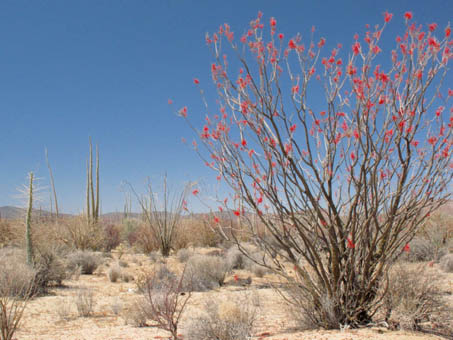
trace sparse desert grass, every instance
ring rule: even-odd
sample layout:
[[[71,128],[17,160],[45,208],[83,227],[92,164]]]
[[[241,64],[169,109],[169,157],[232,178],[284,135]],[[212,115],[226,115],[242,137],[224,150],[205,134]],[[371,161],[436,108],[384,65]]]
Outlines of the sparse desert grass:
[[[71,303],[65,298],[61,298],[56,304],[55,309],[58,316],[61,321],[70,321],[72,317],[71,307]]]
[[[92,316],[94,312],[95,302],[93,290],[89,288],[83,287],[78,290],[77,295],[75,299],[76,309],[77,307],[78,315],[81,317],[87,317]]]
[[[195,318],[191,321],[188,328],[187,337],[190,340],[197,340],[201,339],[212,340],[247,340],[251,338],[254,324],[257,316],[257,307],[253,304],[247,295],[235,301],[229,300],[224,300],[210,301],[210,303],[205,305],[204,311],[203,315]]]

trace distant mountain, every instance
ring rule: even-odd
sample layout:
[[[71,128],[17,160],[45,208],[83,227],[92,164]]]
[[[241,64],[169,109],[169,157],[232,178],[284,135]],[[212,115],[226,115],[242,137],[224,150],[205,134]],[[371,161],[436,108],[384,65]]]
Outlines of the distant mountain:
[[[26,210],[27,209],[18,207],[10,206],[2,206],[4,207],[0,207],[0,218],[5,219],[17,219],[24,218],[26,214]],[[51,216],[51,213],[49,211],[40,209],[33,209],[32,216],[35,217],[44,217]],[[69,216],[71,215],[65,214],[61,214],[64,216]]]
[[[20,218],[25,215],[25,209],[11,206],[2,206],[4,207],[0,207],[0,217],[3,219],[16,219]]]
[[[0,209],[0,219],[17,219],[24,218],[26,213],[26,209],[12,206],[2,206]],[[121,212],[110,212],[101,215],[101,218],[111,223],[119,222],[123,220],[125,214]],[[453,200],[450,200],[438,210],[440,212],[449,216],[453,216]],[[45,217],[51,215],[50,211],[35,209],[33,211],[33,216],[37,217],[38,216]],[[185,217],[199,218],[208,217],[210,213],[193,213],[195,214],[186,215]],[[221,217],[227,218],[233,216],[232,211],[225,211],[221,213],[216,211],[216,216]],[[128,216],[130,218],[141,218],[141,213],[129,213]],[[59,214],[62,216],[68,217],[74,215],[68,214]]]

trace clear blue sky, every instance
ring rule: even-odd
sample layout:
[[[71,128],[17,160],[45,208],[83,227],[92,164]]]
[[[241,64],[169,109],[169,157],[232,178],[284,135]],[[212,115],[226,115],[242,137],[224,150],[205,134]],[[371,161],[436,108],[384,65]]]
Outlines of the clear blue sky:
[[[0,205],[18,205],[17,188],[24,183],[28,171],[35,171],[42,186],[48,186],[48,175],[44,154],[47,147],[54,174],[61,209],[66,212],[79,212],[84,208],[85,172],[89,135],[100,146],[101,162],[101,199],[103,212],[122,210],[124,197],[120,189],[121,182],[127,180],[140,191],[147,176],[157,180],[166,170],[170,182],[177,186],[188,180],[201,180],[208,184],[216,175],[209,172],[192,150],[181,143],[181,137],[191,138],[191,132],[182,119],[177,117],[167,103],[168,98],[173,98],[176,108],[186,104],[194,112],[201,108],[200,96],[193,84],[193,78],[197,76],[206,89],[210,87],[210,69],[211,55],[204,41],[205,32],[214,32],[220,24],[229,23],[238,36],[247,29],[249,21],[261,10],[267,23],[272,15],[278,20],[278,29],[288,37],[300,32],[306,34],[314,24],[319,34],[332,43],[350,43],[354,33],[363,32],[365,24],[383,23],[382,14],[387,10],[395,15],[385,35],[392,36],[403,29],[403,13],[411,9],[417,22],[423,24],[437,22],[442,29],[453,17],[453,1],[449,0],[322,1],[208,0],[203,1],[139,0],[42,1],[2,0],[0,7]],[[48,190],[43,190],[43,207],[48,200]]]

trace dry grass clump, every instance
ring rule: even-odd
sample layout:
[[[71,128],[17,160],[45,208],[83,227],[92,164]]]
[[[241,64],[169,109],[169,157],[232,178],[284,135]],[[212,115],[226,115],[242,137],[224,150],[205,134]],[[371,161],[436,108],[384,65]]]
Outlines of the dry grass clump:
[[[192,340],[247,340],[251,338],[252,334],[253,326],[255,322],[257,313],[257,307],[252,305],[250,298],[246,297],[235,301],[228,300],[216,301],[205,305],[205,309],[203,315],[192,320],[188,328],[187,335],[187,339]]]
[[[178,245],[177,248],[183,248],[188,246],[201,247],[216,247],[221,243],[223,239],[220,234],[215,231],[213,226],[206,221],[201,218],[195,217],[189,217],[182,220],[182,228],[184,231],[183,233],[179,233],[176,237],[175,243]]]
[[[448,273],[453,273],[453,254],[448,254],[444,256],[443,256],[440,261],[440,266],[442,270]]]
[[[186,267],[186,273],[184,277],[184,286],[187,290],[198,291],[204,291],[217,288],[223,286],[225,278],[229,270],[227,262],[222,258],[216,256],[194,255],[188,261]]]
[[[25,256],[24,252],[16,248],[4,248],[0,250],[0,296],[20,297],[25,298],[29,295],[35,294],[38,288],[36,283],[37,275],[37,271],[33,268],[26,264]]]
[[[185,248],[181,248],[183,249],[179,249],[176,255],[177,258],[180,263],[184,263],[188,261],[190,257],[194,255],[193,251],[190,250]]]
[[[55,229],[58,234],[57,238],[63,242],[69,247],[73,249],[86,249],[99,250],[103,248],[105,235],[102,225],[93,223],[88,223],[84,216],[80,216],[76,217],[64,218],[58,220],[58,225]]]
[[[66,300],[64,298],[57,302],[56,307],[56,312],[58,316],[61,321],[70,321],[72,317],[71,314],[71,305],[68,300]]]
[[[88,288],[80,288],[75,299],[75,302],[79,316],[82,317],[88,317],[93,315],[95,303],[94,294],[92,290]]]
[[[321,328],[328,329],[334,329],[339,327],[341,323],[335,312],[335,302],[326,294],[321,297],[318,305],[315,305],[313,301],[307,293],[296,284],[287,284],[283,295],[288,307],[288,316],[295,324],[296,328],[304,330],[308,330]]]
[[[17,249],[0,249],[0,335],[2,340],[11,340],[18,327],[28,301],[34,294],[36,290],[35,283],[36,275],[36,271],[21,261],[21,257],[16,255]]]
[[[111,267],[110,267],[107,273],[110,282],[114,283],[118,281],[122,276],[122,270],[120,266],[119,265],[115,265]]]
[[[78,266],[80,269],[82,274],[86,274],[91,275],[97,268],[101,264],[101,260],[100,256],[93,252],[89,251],[79,251],[81,250],[75,252],[68,255],[67,258],[67,266],[69,270],[75,270]]]
[[[147,316],[145,311],[142,307],[143,302],[142,299],[136,299],[132,305],[126,310],[123,311],[123,317],[128,325],[129,324],[130,324],[135,327],[146,327],[147,325]]]
[[[109,278],[110,282],[114,283],[121,279],[124,282],[128,282],[132,280],[133,280],[133,276],[132,276],[128,274],[124,271],[123,270],[120,263],[116,263],[111,266],[107,272],[107,277]]]
[[[385,312],[385,321],[395,328],[411,330],[421,330],[425,323],[447,327],[452,320],[453,314],[453,310],[446,304],[444,294],[441,289],[439,284],[440,278],[438,274],[432,272],[424,265],[411,266],[399,264],[391,270],[388,289],[384,297],[384,302],[383,309]]]
[[[11,243],[16,237],[13,226],[12,225],[9,221],[4,220],[0,218],[0,247],[3,247]]]
[[[262,277],[269,272],[269,269],[257,263],[262,263],[264,254],[258,251],[253,247],[249,245],[242,245],[242,247],[245,247],[250,255],[250,257],[245,256],[239,249],[236,245],[232,245],[226,253],[226,260],[230,269],[244,269],[248,271],[253,273],[256,277]]]

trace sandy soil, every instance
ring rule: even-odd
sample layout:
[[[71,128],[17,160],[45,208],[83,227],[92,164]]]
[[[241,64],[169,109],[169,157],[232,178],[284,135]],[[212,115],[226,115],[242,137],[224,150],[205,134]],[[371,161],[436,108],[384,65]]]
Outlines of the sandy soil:
[[[155,328],[146,327],[139,328],[127,323],[126,317],[129,306],[139,295],[136,291],[135,281],[111,283],[106,274],[108,267],[104,264],[95,275],[82,275],[76,280],[64,281],[64,287],[51,289],[50,295],[37,298],[29,302],[19,330],[16,334],[16,339],[25,340],[119,340],[168,339],[168,333]],[[321,340],[385,339],[396,340],[437,339],[442,338],[425,334],[399,331],[389,331],[383,328],[371,328],[355,330],[333,331],[312,331],[296,332],[286,307],[276,292],[269,288],[260,288],[268,277],[263,279],[255,278],[250,289],[259,297],[260,305],[254,339],[285,340],[302,340],[306,339]],[[214,299],[239,300],[246,292],[244,287],[227,285],[221,289],[202,293],[194,293],[180,325],[180,329],[182,334],[192,318],[199,313],[206,302]],[[78,317],[75,301],[79,289],[84,287],[93,289],[96,304],[93,317]],[[121,259],[128,263],[128,267],[122,269],[136,278],[141,271],[154,265],[149,258],[143,255],[126,255]],[[445,288],[453,293],[453,273],[445,277]],[[176,259],[169,259],[169,266],[178,266]],[[249,274],[236,270],[235,274],[245,277]],[[115,259],[107,259],[107,263],[114,263]],[[226,280],[232,282],[232,276]],[[62,320],[62,315],[68,316]]]

